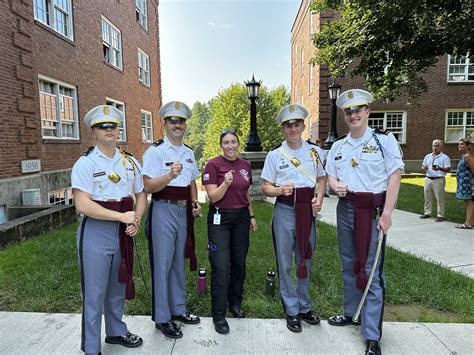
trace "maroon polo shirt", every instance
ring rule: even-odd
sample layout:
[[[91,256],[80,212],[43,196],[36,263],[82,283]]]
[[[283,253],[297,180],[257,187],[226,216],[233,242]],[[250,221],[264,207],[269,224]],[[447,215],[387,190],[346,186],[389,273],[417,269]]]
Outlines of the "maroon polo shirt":
[[[233,170],[233,182],[228,188],[222,199],[213,204],[220,208],[238,208],[247,207],[249,204],[247,196],[248,189],[252,183],[252,176],[250,164],[245,160],[238,158],[232,162],[222,156],[218,156],[207,163],[202,174],[202,184],[205,185],[213,184],[219,187],[224,181],[224,175],[231,170]]]

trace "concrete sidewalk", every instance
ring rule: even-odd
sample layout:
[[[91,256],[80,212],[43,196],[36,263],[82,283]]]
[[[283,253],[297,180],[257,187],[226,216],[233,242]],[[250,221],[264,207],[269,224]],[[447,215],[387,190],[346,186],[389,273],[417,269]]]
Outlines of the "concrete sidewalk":
[[[437,222],[433,219],[419,219],[419,214],[412,213],[399,210],[395,210],[392,216],[393,227],[389,230],[387,241],[388,245],[403,251],[433,262],[438,263],[455,271],[461,272],[473,278],[474,278],[474,230],[463,230],[455,228],[455,223],[446,221],[442,222]],[[338,199],[334,194],[329,197],[324,199],[323,206],[321,213],[323,222],[336,225],[336,207]]]
[[[217,334],[214,330],[211,318],[203,318],[199,325],[182,325],[184,338],[176,340],[166,338],[157,330],[148,316],[126,316],[125,320],[130,330],[144,338],[144,345],[135,349],[128,349],[118,345],[102,344],[102,354],[364,354],[365,343],[359,334],[359,328],[354,326],[338,327],[331,326],[325,321],[316,326],[310,326],[304,323],[302,333],[291,333],[286,327],[284,319],[228,319],[231,331],[226,335]],[[79,354],[81,316],[77,314],[56,314],[0,312],[0,354]],[[472,354],[474,343],[472,337],[474,333],[474,324],[406,323],[384,322],[384,335],[381,343],[383,354]]]

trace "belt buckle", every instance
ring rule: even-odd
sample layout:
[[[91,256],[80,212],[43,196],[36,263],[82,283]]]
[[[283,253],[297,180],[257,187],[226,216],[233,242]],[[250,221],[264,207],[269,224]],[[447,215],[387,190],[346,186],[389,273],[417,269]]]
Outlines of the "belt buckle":
[[[183,208],[187,206],[187,200],[178,200],[177,202],[178,206]]]

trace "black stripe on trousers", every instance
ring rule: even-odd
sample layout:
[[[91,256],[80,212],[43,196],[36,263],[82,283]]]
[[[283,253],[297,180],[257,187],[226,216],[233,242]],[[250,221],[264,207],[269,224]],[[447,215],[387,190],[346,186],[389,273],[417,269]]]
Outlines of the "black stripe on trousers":
[[[281,295],[280,288],[279,272],[278,263],[277,251],[275,234],[274,229],[274,216],[272,219],[272,237],[275,255],[276,268],[278,279],[278,284],[279,288],[278,292],[280,293],[280,297],[284,312],[286,316],[286,309],[283,298]]]
[[[79,256],[80,262],[81,282],[81,286],[83,305],[82,309],[81,330],[81,350],[85,352],[85,320],[84,316],[85,308],[85,288],[84,269],[83,250],[84,238],[84,234],[86,222],[88,218],[87,216],[84,216],[81,223],[81,229],[79,243]]]
[[[385,297],[385,290],[384,281],[382,277],[384,266],[385,253],[386,241],[387,236],[385,235],[383,239],[382,250],[379,267],[378,269],[379,277],[379,282],[382,289],[382,304],[381,315],[380,315],[378,328],[380,333],[380,336],[378,340],[380,340],[382,336],[382,328],[384,311]]]
[[[152,320],[155,321],[155,292],[154,283],[155,285],[154,276],[154,263],[153,242],[152,221],[154,200],[153,202],[153,199],[149,206],[148,215],[149,237],[148,239],[147,237],[149,249],[150,270],[151,276],[152,301],[152,305],[151,316]]]

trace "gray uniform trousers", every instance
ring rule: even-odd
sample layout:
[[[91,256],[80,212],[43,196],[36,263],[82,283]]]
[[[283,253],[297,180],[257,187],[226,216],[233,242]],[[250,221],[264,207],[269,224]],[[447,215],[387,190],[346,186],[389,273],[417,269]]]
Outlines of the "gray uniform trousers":
[[[81,350],[87,353],[97,353],[101,351],[101,327],[102,313],[104,313],[106,334],[110,336],[121,336],[127,334],[127,326],[122,320],[125,301],[125,284],[119,283],[118,277],[121,260],[120,241],[118,234],[119,222],[98,220],[84,216],[79,227],[77,235],[77,243],[79,263],[81,274],[81,283],[83,303],[81,345]]]
[[[354,238],[354,219],[355,211],[354,206],[346,202],[339,200],[337,207],[337,229],[340,255],[341,259],[344,288],[344,315],[348,316],[352,316],[356,311],[362,295],[363,291],[355,287],[356,283],[356,276],[353,272],[353,264],[356,253]],[[383,269],[386,237],[384,239],[381,254],[372,282],[367,295],[365,303],[361,311],[361,334],[367,339],[376,340],[380,340],[382,333],[382,326],[384,306],[385,286],[385,277]],[[378,231],[376,227],[376,221],[373,219],[372,228],[372,236],[365,270],[368,278],[373,263],[377,247]]]
[[[296,265],[298,265],[300,260],[300,255],[296,245],[295,211],[293,207],[284,204],[276,201],[273,217],[272,227],[273,235],[273,240],[277,262],[278,278],[280,293],[285,313],[290,316],[294,316],[300,313],[305,313],[312,310],[309,294],[310,278],[310,274],[312,262],[312,257],[306,261],[307,272],[308,276],[304,279],[296,278],[296,287],[294,283],[292,274],[294,255],[296,259]],[[314,252],[316,242],[313,223],[310,236],[310,242]]]
[[[187,212],[186,207],[182,207],[164,202],[154,200],[152,214],[152,237],[149,242],[149,246],[152,284],[152,320],[156,323],[164,323],[170,320],[172,315],[181,315],[186,313],[185,300],[185,248],[187,237]]]

